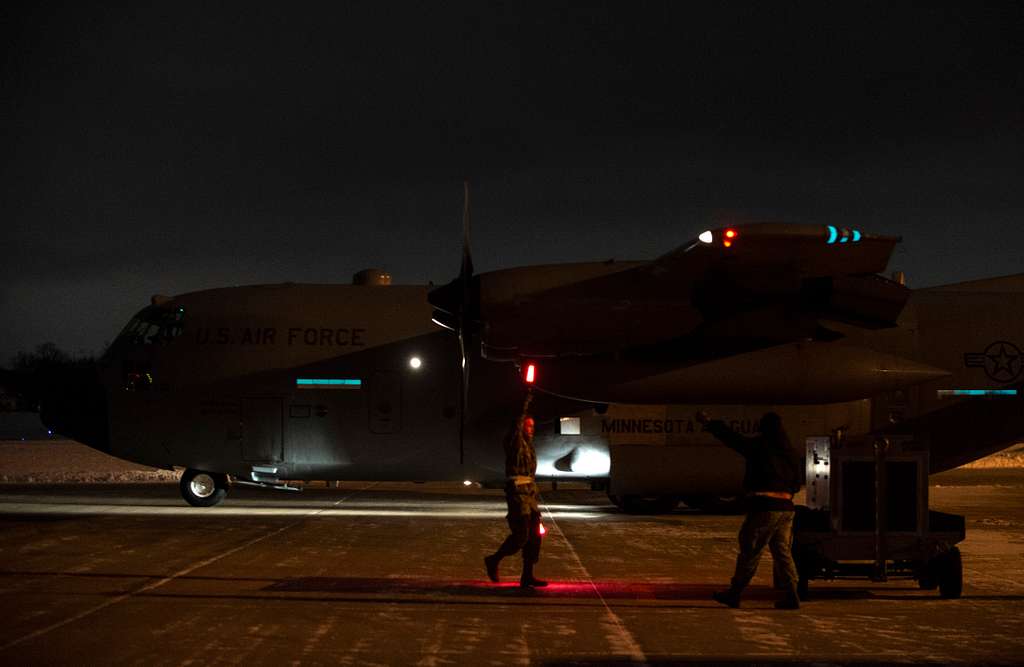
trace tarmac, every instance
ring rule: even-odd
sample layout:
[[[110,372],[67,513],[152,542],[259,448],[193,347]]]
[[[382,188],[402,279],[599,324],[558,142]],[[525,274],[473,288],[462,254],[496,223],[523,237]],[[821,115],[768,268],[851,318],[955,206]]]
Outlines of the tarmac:
[[[299,495],[236,487],[222,505],[207,510],[187,507],[174,484],[0,484],[0,664],[131,664],[552,665],[771,664],[867,665],[899,663],[1020,664],[1024,659],[1024,469],[957,470],[931,477],[931,508],[967,516],[963,598],[948,601],[908,580],[811,582],[811,597],[798,612],[774,610],[770,558],[767,554],[740,610],[726,609],[709,598],[730,579],[740,517],[704,514],[684,509],[662,516],[629,516],[616,511],[602,493],[583,488],[542,489],[547,532],[537,574],[552,581],[546,589],[521,590],[517,585],[518,557],[502,563],[502,584],[487,582],[481,560],[506,536],[502,491],[447,484],[344,483],[338,488],[308,488]]]

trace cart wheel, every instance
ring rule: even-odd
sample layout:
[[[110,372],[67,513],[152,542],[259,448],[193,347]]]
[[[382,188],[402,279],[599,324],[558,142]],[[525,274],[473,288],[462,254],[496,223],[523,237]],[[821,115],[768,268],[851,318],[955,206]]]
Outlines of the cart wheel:
[[[929,562],[924,565],[923,570],[919,573],[917,581],[918,585],[921,590],[935,590],[938,586],[934,571],[935,565],[933,562]]]
[[[935,590],[938,586],[938,582],[937,577],[939,558],[923,561],[916,564],[916,571],[915,573],[918,585],[921,590]]]
[[[957,599],[961,597],[962,591],[963,574],[961,553],[958,548],[954,547],[936,559],[938,585],[940,597],[944,599]]]
[[[801,576],[798,580],[798,584],[797,589],[798,596],[801,601],[805,601],[809,599],[809,580],[805,577]]]
[[[816,554],[811,550],[798,544],[793,544],[793,555],[798,577],[797,586],[797,593],[800,600],[807,600],[809,595],[809,582],[813,575],[821,571],[813,565],[818,562]]]

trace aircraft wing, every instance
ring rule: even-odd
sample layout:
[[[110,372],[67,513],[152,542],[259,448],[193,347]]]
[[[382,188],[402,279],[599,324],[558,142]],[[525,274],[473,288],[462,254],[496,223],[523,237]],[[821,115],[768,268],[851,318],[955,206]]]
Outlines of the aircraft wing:
[[[680,355],[679,345],[685,343],[687,357],[693,362],[794,340],[824,340],[839,336],[824,328],[821,321],[834,320],[869,328],[893,326],[910,293],[905,287],[875,274],[884,271],[899,238],[834,227],[763,223],[714,229],[652,261],[636,263],[602,263],[523,268],[482,274],[475,288],[484,354],[495,358],[584,355],[641,350],[656,356],[669,352]]]

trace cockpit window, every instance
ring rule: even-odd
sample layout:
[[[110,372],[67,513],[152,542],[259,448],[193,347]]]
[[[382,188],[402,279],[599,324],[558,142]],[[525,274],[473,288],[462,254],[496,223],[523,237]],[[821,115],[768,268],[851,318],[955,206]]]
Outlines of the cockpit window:
[[[182,333],[185,310],[181,307],[169,308],[158,306],[149,306],[138,313],[123,330],[118,338],[130,344],[138,345],[167,344]]]

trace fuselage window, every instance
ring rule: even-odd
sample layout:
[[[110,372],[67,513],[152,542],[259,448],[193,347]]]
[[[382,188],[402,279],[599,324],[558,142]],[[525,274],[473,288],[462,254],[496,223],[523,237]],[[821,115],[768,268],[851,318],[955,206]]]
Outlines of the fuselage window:
[[[579,417],[563,417],[559,419],[559,435],[581,435],[581,421]]]

